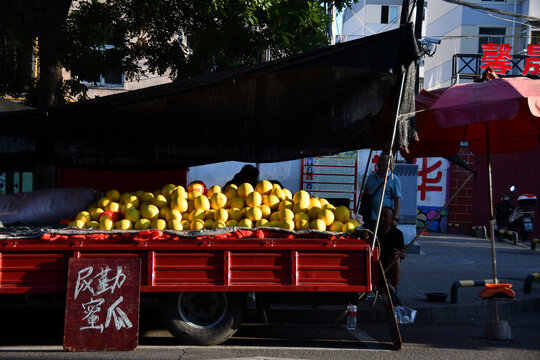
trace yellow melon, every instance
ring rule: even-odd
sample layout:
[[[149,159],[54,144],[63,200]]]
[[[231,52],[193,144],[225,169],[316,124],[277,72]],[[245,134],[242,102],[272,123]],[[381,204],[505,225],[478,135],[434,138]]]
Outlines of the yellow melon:
[[[162,208],[165,206],[167,206],[168,202],[167,198],[163,195],[162,194],[158,194],[158,195],[153,198],[155,199],[152,199],[151,204],[156,206],[161,209]]]
[[[243,183],[239,185],[237,191],[239,196],[243,198],[247,197],[247,195],[248,195],[254,191],[254,190],[253,186],[249,183]]]
[[[165,220],[161,219],[156,219],[151,222],[151,228],[154,229],[160,230],[164,230],[167,228],[167,224]]]
[[[295,229],[295,225],[293,219],[289,218],[287,218],[280,221],[280,227],[287,230],[291,230],[291,231]]]
[[[80,211],[76,216],[74,220],[81,220],[85,224],[92,220],[91,214],[87,211]]]
[[[249,219],[245,218],[238,222],[238,226],[240,227],[244,227],[251,228],[253,227],[253,222]]]
[[[215,221],[212,219],[206,219],[204,222],[204,228],[207,229],[213,229],[213,226]]]
[[[213,227],[215,229],[227,227],[226,223],[222,221],[215,221]]]
[[[84,228],[86,224],[83,220],[75,220],[71,222],[67,225],[70,227]]]
[[[110,218],[103,216],[100,219],[100,223],[99,228],[103,230],[110,230],[113,228],[114,224],[114,223]]]
[[[280,228],[281,223],[282,222],[278,220],[274,220],[272,221],[271,221],[267,224],[265,225],[268,227]]]
[[[229,215],[229,217],[231,220],[240,221],[243,215],[241,209],[237,208],[233,208],[228,211]]]
[[[337,232],[341,232],[343,227],[343,223],[341,221],[337,220],[336,220],[327,228],[331,231]]]
[[[112,190],[107,191],[105,195],[105,197],[109,198],[111,201],[118,202],[120,198],[121,195],[120,195],[119,191],[115,189],[110,189]]]
[[[313,207],[323,208],[322,207],[322,206],[319,199],[314,197],[309,199],[309,204],[308,208],[311,209]]]
[[[161,189],[161,195],[165,196],[167,199],[171,199],[171,194],[176,187],[176,185],[172,184],[165,184]]]
[[[261,180],[263,181],[259,181],[256,185],[255,190],[262,195],[267,194],[268,194],[272,191],[273,187],[273,185],[270,181],[266,180]]]
[[[258,207],[249,207],[246,212],[246,217],[251,220],[253,221],[257,221],[261,219],[262,217],[262,210]]]
[[[116,202],[112,201],[105,206],[105,211],[108,211],[119,212],[120,208],[120,204]]]
[[[128,209],[125,214],[125,218],[133,223],[136,223],[141,217],[141,215],[139,211],[133,207],[132,207]]]
[[[128,230],[133,228],[133,225],[131,221],[127,219],[123,219],[118,221],[114,224],[116,229],[123,230]]]
[[[206,196],[211,199],[212,195],[216,193],[221,193],[222,191],[221,187],[217,185],[214,185],[209,188],[206,193]]]
[[[275,195],[269,194],[271,195],[265,195],[262,200],[262,203],[267,206],[270,207],[271,210],[275,210],[277,209],[279,205],[281,200]]]
[[[214,219],[214,215],[216,211],[217,210],[212,209],[208,209],[210,210],[205,211],[205,219]]]
[[[195,219],[197,220],[192,221],[190,225],[190,230],[200,230],[204,229],[204,221],[200,219]]]
[[[353,233],[355,230],[357,226],[355,226],[355,223],[350,221],[345,222],[342,227],[342,232],[351,233]]]
[[[186,230],[190,229],[190,226],[191,222],[189,220],[185,219],[184,218],[181,222],[182,227]]]
[[[279,214],[280,220],[291,219],[291,220],[294,219],[294,214],[292,210],[290,209],[285,208],[285,209],[279,211]]]
[[[280,211],[287,208],[292,210],[294,206],[294,204],[291,200],[287,199],[281,201],[278,207],[278,211],[279,209]]]
[[[237,186],[234,184],[229,184],[223,191],[223,192],[226,196],[228,200],[230,200],[237,196],[238,196],[237,191]]]
[[[99,224],[100,226],[99,222],[93,220],[91,221],[87,223],[86,223],[85,227],[91,229],[99,229]]]
[[[148,219],[152,221],[158,218],[160,213],[158,208],[154,205],[149,204],[141,209],[140,212],[142,217]]]
[[[194,209],[189,215],[189,220],[192,224],[195,220],[200,220],[204,221],[206,217],[205,215],[205,211],[201,209]]]
[[[318,219],[319,219],[323,220],[326,226],[329,226],[334,222],[335,218],[334,213],[329,209],[323,209],[318,215]]]
[[[250,207],[256,207],[261,205],[262,203],[262,195],[258,192],[254,191],[252,192],[246,196],[245,201],[246,205]]]
[[[255,226],[256,227],[262,227],[266,226],[269,222],[268,220],[263,218],[264,219],[260,219],[256,221]]]
[[[214,212],[214,220],[217,222],[221,222],[225,223],[228,219],[229,215],[228,211],[222,208],[220,208]]]
[[[278,211],[271,213],[269,220],[270,222],[275,221],[280,221],[280,212]]]
[[[170,208],[176,210],[180,211],[182,213],[186,212],[188,209],[188,202],[185,198],[181,197],[177,197],[173,199],[172,199],[170,203]]]
[[[177,220],[179,223],[182,219],[182,214],[179,210],[175,209],[169,209],[166,214],[165,219],[168,223],[173,220]]]
[[[151,221],[147,219],[143,218],[142,218],[138,220],[137,220],[134,225],[134,228],[138,230],[144,230],[149,229],[151,225]]]
[[[231,199],[229,206],[231,208],[236,208],[240,209],[244,208],[244,198],[239,196],[235,197],[236,198]]]
[[[305,230],[309,229],[309,219],[301,218],[295,221],[295,226],[296,230]]]
[[[316,229],[314,230],[324,231],[326,230],[326,226],[325,222],[321,219],[315,219],[310,222],[310,229]]]
[[[154,198],[155,197],[153,193],[149,192],[144,192],[140,197],[139,195],[140,202],[151,203],[151,202]]]
[[[286,197],[284,190],[283,190],[277,185],[279,187],[275,187],[271,190],[270,195],[276,196],[280,201],[285,199]]]
[[[271,213],[271,208],[269,206],[265,205],[260,205],[259,207],[261,210],[262,214],[262,218],[264,219],[268,219],[270,217]]]
[[[214,192],[210,197],[210,206],[214,209],[219,209],[225,207],[225,206],[227,202],[227,196],[224,194],[220,192]]]
[[[184,230],[180,220],[176,219],[171,219],[173,220],[168,221],[167,226],[168,229],[178,231]]]

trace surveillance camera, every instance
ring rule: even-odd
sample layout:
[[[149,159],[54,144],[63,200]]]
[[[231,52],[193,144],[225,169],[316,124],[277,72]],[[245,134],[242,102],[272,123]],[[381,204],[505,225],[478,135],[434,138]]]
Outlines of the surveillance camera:
[[[429,37],[427,36],[423,39],[427,42],[430,43],[439,44],[441,43],[441,39],[436,37]]]

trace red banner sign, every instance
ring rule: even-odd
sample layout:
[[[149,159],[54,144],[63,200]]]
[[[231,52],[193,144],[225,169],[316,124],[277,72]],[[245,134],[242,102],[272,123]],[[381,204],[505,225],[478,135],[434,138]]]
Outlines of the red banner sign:
[[[485,69],[489,66],[496,74],[504,74],[512,68],[512,57],[510,54],[512,47],[507,44],[497,44],[490,43],[486,44],[482,44],[483,55],[481,60],[482,62],[481,69]],[[524,75],[530,73],[533,75],[540,75],[540,44],[528,44],[528,57],[524,60],[526,60],[524,69],[522,73]]]

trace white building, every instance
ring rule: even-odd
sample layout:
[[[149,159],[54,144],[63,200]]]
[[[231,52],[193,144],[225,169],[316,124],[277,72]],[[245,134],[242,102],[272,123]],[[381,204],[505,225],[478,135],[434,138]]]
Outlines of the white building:
[[[426,57],[424,67],[424,88],[429,89],[445,87],[458,83],[468,82],[480,74],[481,44],[491,43],[498,44],[509,44],[512,48],[511,53],[513,60],[518,66],[508,74],[520,74],[523,69],[523,56],[527,51],[528,43],[539,43],[540,33],[540,21],[535,23],[526,18],[514,17],[501,14],[500,12],[519,14],[540,18],[540,0],[466,0],[471,4],[500,11],[498,13],[447,2],[443,0],[429,0],[428,11],[426,18],[426,36],[439,37],[442,41],[433,57]]]
[[[362,37],[364,37],[398,28],[400,21],[402,0],[360,0],[350,7],[346,9],[343,14],[342,41],[353,40]]]

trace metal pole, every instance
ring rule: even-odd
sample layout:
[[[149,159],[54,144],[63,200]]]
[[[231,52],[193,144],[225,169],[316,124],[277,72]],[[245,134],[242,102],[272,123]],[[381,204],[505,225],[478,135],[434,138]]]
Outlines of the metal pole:
[[[366,165],[362,181],[360,191],[360,195],[357,199],[357,202],[355,207],[356,211],[358,211],[361,198],[362,194],[363,194],[365,182],[369,168],[370,163],[373,150],[374,149],[370,149],[370,151]]]
[[[489,122],[486,121],[485,125],[486,127],[486,150],[488,173],[488,183],[489,199],[489,203],[490,219],[489,217],[490,233],[491,251],[492,263],[493,281],[496,285],[498,282],[497,278],[496,263],[496,259],[494,235],[494,223],[495,223],[493,206],[492,183],[492,172],[490,159],[489,136]]]
[[[404,71],[402,75],[400,90],[396,112],[393,129],[390,145],[388,153],[389,153],[388,158],[389,164],[388,164],[385,176],[380,199],[377,215],[374,231],[374,236],[372,244],[372,248],[374,247],[377,239],[377,233],[379,225],[380,216],[382,211],[384,196],[385,191],[388,178],[388,174],[390,167],[390,161],[393,156],[392,150],[394,145],[395,137],[397,130],[397,125],[399,120],[401,103],[402,100],[403,90],[406,76],[408,71]]]

